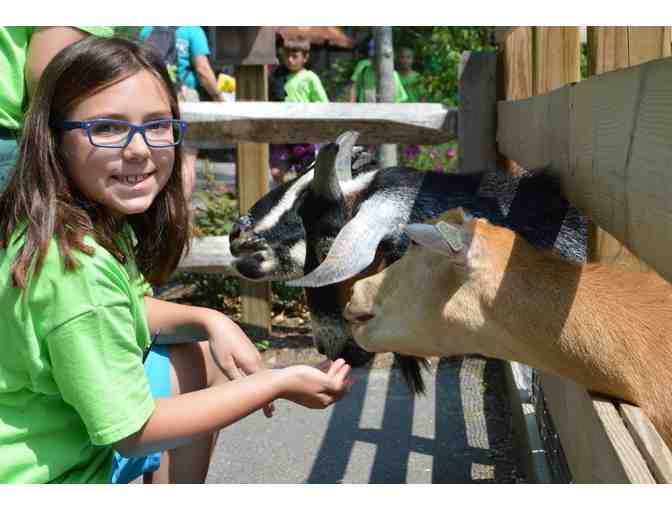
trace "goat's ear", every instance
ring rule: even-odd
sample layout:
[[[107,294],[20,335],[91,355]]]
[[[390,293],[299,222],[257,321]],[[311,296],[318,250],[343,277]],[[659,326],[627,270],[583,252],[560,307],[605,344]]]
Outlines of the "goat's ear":
[[[457,225],[462,225],[466,222],[464,210],[460,207],[458,207],[445,212],[433,221],[429,223],[436,224],[440,222],[451,223]]]
[[[433,225],[427,224],[410,224],[404,227],[406,234],[414,241],[418,244],[443,255],[458,259],[465,259],[470,237],[466,231],[464,226],[447,223],[442,220]]]

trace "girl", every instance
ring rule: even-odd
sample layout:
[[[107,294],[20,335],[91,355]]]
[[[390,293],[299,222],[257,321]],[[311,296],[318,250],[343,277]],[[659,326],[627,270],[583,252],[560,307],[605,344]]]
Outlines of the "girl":
[[[320,370],[305,366],[266,370],[254,345],[233,322],[217,311],[163,302],[148,295],[149,284],[161,284],[173,273],[188,241],[188,209],[181,184],[180,146],[185,130],[170,79],[160,58],[128,40],[89,37],[60,52],[46,69],[28,113],[16,171],[0,201],[0,322],[3,328],[0,362],[0,482],[88,482],[127,481],[156,468],[161,450],[160,467],[150,478],[158,482],[204,482],[217,431],[262,407],[270,416],[272,400],[283,397],[310,408],[323,408],[344,396],[349,368],[341,359]],[[143,354],[150,348],[150,331],[162,331],[158,343],[149,353],[143,372]],[[179,343],[186,335],[207,341]]]

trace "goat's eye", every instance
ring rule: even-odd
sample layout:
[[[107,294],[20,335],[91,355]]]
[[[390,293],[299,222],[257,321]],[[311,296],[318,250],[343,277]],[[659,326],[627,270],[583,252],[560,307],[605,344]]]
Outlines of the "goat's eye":
[[[418,243],[412,239],[411,240],[410,242],[411,246],[418,246]]]

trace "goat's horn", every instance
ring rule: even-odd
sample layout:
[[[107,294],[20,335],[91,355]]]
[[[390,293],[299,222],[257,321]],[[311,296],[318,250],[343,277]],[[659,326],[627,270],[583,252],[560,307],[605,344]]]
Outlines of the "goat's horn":
[[[311,188],[317,196],[330,200],[338,200],[342,198],[342,193],[337,174],[335,171],[335,166],[339,150],[339,146],[335,143],[329,143],[321,148],[317,156]]]
[[[299,279],[287,282],[288,286],[305,287],[320,287],[344,281],[356,275],[365,269],[374,261],[377,248],[381,240],[388,235],[401,228],[407,221],[410,214],[410,207],[405,207],[395,202],[374,199],[364,203],[355,217],[342,228],[322,264],[310,273]]]
[[[353,149],[360,134],[356,131],[346,131],[339,136],[335,142],[339,148],[335,164],[336,171],[339,181],[347,181],[352,179],[352,172],[351,165]]]
[[[327,144],[319,151],[316,162],[314,176],[312,183],[312,189],[318,195],[325,198],[333,200],[339,200],[342,196],[342,191],[340,185],[340,181],[346,181],[352,179],[351,162],[353,147],[360,134],[355,131],[346,131],[340,135],[335,142]]]

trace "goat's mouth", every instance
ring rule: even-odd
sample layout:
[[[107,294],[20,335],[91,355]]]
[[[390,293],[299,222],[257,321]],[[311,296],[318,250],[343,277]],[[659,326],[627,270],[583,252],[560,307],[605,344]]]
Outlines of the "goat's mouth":
[[[374,353],[368,352],[355,343],[353,339],[349,338],[345,343],[339,357],[343,358],[347,363],[353,367],[358,367],[363,366],[370,362],[376,354]]]
[[[232,255],[236,257],[247,257],[255,255],[259,253],[268,252],[270,249],[268,242],[264,239],[256,236],[254,237],[236,238],[230,242],[230,250]]]

